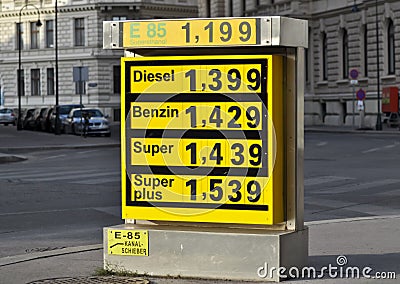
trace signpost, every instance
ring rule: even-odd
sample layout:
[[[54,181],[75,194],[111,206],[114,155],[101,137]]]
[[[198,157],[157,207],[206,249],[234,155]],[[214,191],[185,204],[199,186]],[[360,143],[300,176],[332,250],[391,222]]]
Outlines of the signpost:
[[[355,127],[355,100],[354,98],[356,94],[355,91],[355,85],[359,84],[357,79],[359,74],[357,69],[351,69],[349,73],[351,79],[350,83],[352,87],[353,91],[352,111],[352,124],[353,130]]]
[[[125,49],[125,56],[121,61],[122,94],[121,99],[121,124],[122,216],[126,224],[104,228],[104,261],[106,269],[116,270],[123,265],[124,270],[157,275],[175,275],[196,277],[262,280],[257,275],[257,268],[266,263],[274,267],[305,266],[308,253],[308,232],[303,223],[303,181],[302,177],[303,145],[303,93],[304,79],[299,71],[304,67],[304,48],[307,42],[307,26],[305,21],[279,17],[256,17],[250,18],[186,19],[110,22],[104,22],[104,48]],[[269,280],[279,281],[279,275],[270,275]]]

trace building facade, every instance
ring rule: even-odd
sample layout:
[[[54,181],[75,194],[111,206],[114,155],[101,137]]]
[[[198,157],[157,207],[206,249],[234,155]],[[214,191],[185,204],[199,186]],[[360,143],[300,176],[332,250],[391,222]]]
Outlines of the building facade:
[[[79,103],[82,94],[83,105],[94,107],[99,107],[114,120],[119,120],[120,100],[120,59],[123,55],[123,51],[109,50],[103,50],[103,21],[112,20],[124,20],[198,17],[197,0],[140,0],[136,1],[120,0],[9,0],[0,0],[0,91],[1,97],[0,104],[5,107],[18,108],[18,83],[19,49],[21,52],[21,108],[42,107],[55,105],[55,70],[56,66],[55,53],[55,1],[58,1],[57,26],[58,46],[59,104]],[[86,69],[81,67],[87,67],[88,73],[88,79],[84,82],[74,82],[73,70]],[[42,26],[36,25],[39,18]]]
[[[400,1],[362,0],[305,0],[301,1],[275,0],[199,0],[199,17],[248,16],[268,16],[275,15],[295,17],[309,20],[309,46],[306,52],[306,64],[305,121],[306,125],[354,125],[359,126],[362,118],[364,127],[375,127],[377,122],[377,114],[382,102],[382,89],[388,87],[397,87],[400,81]],[[363,113],[357,109],[357,98],[355,94],[361,88],[366,94]],[[356,69],[358,73],[358,83],[353,88],[349,74],[351,69]]]

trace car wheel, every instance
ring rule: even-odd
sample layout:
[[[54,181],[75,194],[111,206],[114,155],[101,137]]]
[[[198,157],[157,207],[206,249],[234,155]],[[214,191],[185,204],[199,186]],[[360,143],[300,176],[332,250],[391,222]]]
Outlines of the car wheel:
[[[75,125],[73,124],[72,123],[71,129],[71,133],[74,135],[76,135]]]

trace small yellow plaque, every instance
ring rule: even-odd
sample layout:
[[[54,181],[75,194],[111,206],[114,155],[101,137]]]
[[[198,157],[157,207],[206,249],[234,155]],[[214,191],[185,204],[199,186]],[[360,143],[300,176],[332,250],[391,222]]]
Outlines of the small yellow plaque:
[[[149,254],[148,237],[148,231],[144,230],[113,230],[109,229],[108,232],[108,254],[113,255],[118,255],[141,256],[148,256]]]

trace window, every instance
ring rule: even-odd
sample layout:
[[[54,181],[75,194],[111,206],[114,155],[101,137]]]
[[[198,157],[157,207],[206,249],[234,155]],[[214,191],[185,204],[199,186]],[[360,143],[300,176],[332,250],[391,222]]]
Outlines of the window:
[[[395,74],[395,37],[393,21],[390,18],[388,25],[388,73],[391,74]]]
[[[78,81],[76,82],[75,83],[75,94],[79,94],[78,95],[82,94],[86,94],[86,90],[85,83],[87,82],[83,81]]]
[[[47,68],[47,95],[54,95],[54,89],[55,91],[54,84],[54,68]]]
[[[22,23],[18,23],[16,24],[17,34],[19,34],[19,37],[17,37],[16,49],[23,49],[24,47],[23,34],[24,30],[23,32],[23,27]]]
[[[17,74],[17,78],[18,78],[21,95],[21,96],[25,96],[25,92],[24,75],[24,70],[22,69],[20,70],[18,70]]]
[[[120,21],[127,20],[127,17],[125,16],[113,16],[112,19],[112,21]]]
[[[84,18],[77,18],[74,23],[75,39],[75,46],[84,46],[85,40],[85,35],[84,22]]]
[[[39,33],[39,29],[37,25],[37,22],[31,22],[30,25],[30,34],[31,40],[30,45],[31,43],[31,49],[37,49],[39,46],[38,37]]]
[[[40,69],[31,69],[31,95],[34,96],[40,96]]]
[[[121,92],[121,67],[119,66],[113,66],[113,90],[114,94],[120,94]]]
[[[364,62],[363,63],[363,67],[364,77],[368,77],[368,33],[367,24],[364,25],[363,34],[363,58]]]
[[[323,32],[322,35],[322,78],[324,81],[328,80],[328,65],[327,67],[328,59],[328,54],[327,50],[328,46],[327,41],[327,36],[325,32]]]
[[[349,57],[348,50],[349,46],[348,39],[348,34],[346,29],[342,29],[342,77],[343,79],[347,79],[349,77],[348,72],[349,74]]]
[[[49,20],[47,21],[46,22],[46,47],[50,48],[54,47],[54,22],[53,20]]]

